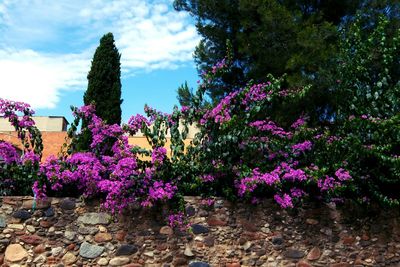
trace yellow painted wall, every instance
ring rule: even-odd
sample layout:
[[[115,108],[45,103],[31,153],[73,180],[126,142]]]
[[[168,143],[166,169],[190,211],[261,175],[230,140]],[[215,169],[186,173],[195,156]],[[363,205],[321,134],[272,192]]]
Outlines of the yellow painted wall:
[[[151,147],[148,143],[146,138],[145,137],[131,136],[133,137],[129,137],[128,140],[129,144],[138,146],[145,149],[151,149]],[[167,155],[170,156],[171,151],[170,147],[171,143],[170,138],[167,138],[167,141],[165,147],[167,150]],[[190,142],[194,139],[190,138],[187,138],[189,139],[184,140],[185,147],[190,145]],[[144,159],[146,159],[145,157]]]

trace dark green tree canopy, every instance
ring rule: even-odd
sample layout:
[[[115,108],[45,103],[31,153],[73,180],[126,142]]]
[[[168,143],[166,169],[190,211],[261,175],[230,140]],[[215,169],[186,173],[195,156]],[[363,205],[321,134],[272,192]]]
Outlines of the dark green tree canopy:
[[[93,103],[96,105],[96,114],[108,124],[121,124],[121,105],[122,101],[121,96],[121,83],[120,78],[121,74],[120,65],[120,55],[115,45],[114,38],[112,33],[107,33],[100,40],[100,44],[97,48],[93,57],[91,69],[88,74],[88,88],[84,95],[84,104],[87,105]]]
[[[212,100],[216,102],[228,93],[241,87],[251,80],[255,82],[265,82],[268,74],[278,77],[286,74],[286,80],[282,87],[306,89],[300,97],[284,103],[276,103],[273,113],[275,119],[284,125],[289,123],[301,112],[310,114],[310,123],[330,122],[332,111],[336,106],[336,98],[332,97],[332,88],[339,76],[337,67],[340,56],[340,46],[343,30],[351,28],[357,12],[362,14],[363,32],[369,33],[376,27],[379,15],[383,15],[389,19],[387,33],[390,37],[399,27],[400,10],[398,0],[235,0],[174,0],[175,10],[187,12],[193,16],[196,21],[196,28],[202,38],[195,50],[194,57],[199,72],[207,71],[217,62],[226,56],[226,41],[230,39],[232,56],[232,66],[228,72],[224,73],[218,82],[210,85],[207,91]],[[188,99],[188,91],[180,88],[178,100]]]
[[[233,64],[231,71],[222,78],[223,83],[208,91],[212,98],[219,98],[228,92],[242,86],[250,80],[263,81],[269,73],[277,77],[287,73],[287,78],[290,85],[302,86],[316,79],[316,74],[329,60],[337,51],[338,32],[336,26],[342,21],[343,17],[354,14],[361,1],[347,0],[342,1],[270,0],[174,0],[174,6],[176,10],[189,12],[196,20],[196,27],[202,39],[195,51],[195,60],[200,72],[209,69],[216,62],[224,57],[226,52],[226,39],[230,40],[232,44]]]

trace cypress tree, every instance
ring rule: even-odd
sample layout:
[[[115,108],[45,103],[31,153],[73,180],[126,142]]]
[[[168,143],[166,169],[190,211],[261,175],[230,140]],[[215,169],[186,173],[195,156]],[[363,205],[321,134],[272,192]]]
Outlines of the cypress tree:
[[[121,105],[122,101],[121,96],[121,84],[120,77],[121,73],[120,68],[120,55],[115,45],[114,38],[112,33],[107,33],[100,39],[100,43],[95,52],[92,62],[91,68],[88,74],[88,86],[87,90],[84,94],[84,105],[95,104],[96,115],[100,117],[107,124],[121,124]],[[82,132],[75,140],[73,145],[75,151],[89,151],[92,140],[91,134],[87,126],[88,122],[84,121],[82,123]]]
[[[120,55],[115,45],[114,38],[112,33],[106,33],[100,40],[100,44],[96,50],[92,61],[92,65],[87,77],[88,79],[88,88],[84,95],[84,105],[95,104],[96,108],[96,115],[103,119],[108,124],[121,124],[121,105],[122,101],[121,96],[121,83],[120,78],[121,74],[120,65]]]

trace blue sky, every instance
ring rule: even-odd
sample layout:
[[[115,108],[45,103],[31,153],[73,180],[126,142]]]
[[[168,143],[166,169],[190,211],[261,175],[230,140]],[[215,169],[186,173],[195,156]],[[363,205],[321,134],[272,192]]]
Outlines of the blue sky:
[[[36,115],[61,115],[71,120],[69,105],[81,106],[83,102],[82,98],[87,86],[87,74],[89,70],[92,57],[102,35],[111,31],[114,35],[117,47],[121,54],[123,109],[123,121],[127,121],[130,115],[143,112],[143,107],[146,103],[153,107],[165,112],[171,111],[174,104],[178,104],[176,97],[176,88],[186,80],[191,87],[196,87],[198,77],[194,64],[192,54],[199,40],[193,21],[188,14],[172,10],[172,0],[154,0],[150,1],[136,0],[85,0],[32,0],[18,1],[0,0],[0,68],[1,78],[0,97],[30,103],[36,111]]]

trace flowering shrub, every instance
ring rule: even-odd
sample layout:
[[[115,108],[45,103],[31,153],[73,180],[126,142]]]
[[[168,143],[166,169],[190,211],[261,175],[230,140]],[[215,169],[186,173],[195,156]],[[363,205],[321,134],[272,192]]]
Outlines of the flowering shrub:
[[[190,224],[188,221],[188,219],[183,212],[180,211],[180,212],[170,214],[168,217],[168,223],[170,227],[174,229],[178,229],[180,231],[185,231],[189,230],[191,225]]]
[[[337,80],[331,87],[332,97],[336,103],[333,107],[332,122],[327,133],[319,141],[321,155],[316,157],[319,162],[328,161],[330,165],[345,163],[354,178],[352,185],[348,189],[344,197],[356,199],[360,202],[378,202],[387,206],[399,206],[400,197],[398,193],[400,189],[400,171],[399,150],[400,138],[399,134],[400,98],[399,60],[400,50],[400,29],[391,27],[390,18],[383,15],[378,16],[374,23],[366,22],[363,18],[364,14],[358,14],[354,17],[354,21],[348,29],[342,31],[340,49],[335,71],[338,75],[333,79]]]
[[[353,199],[361,203],[377,202],[385,206],[399,206],[400,174],[400,159],[399,152],[400,137],[398,133],[400,132],[400,119],[399,115],[386,119],[379,119],[364,115],[360,116],[350,116],[349,119],[337,124],[335,128],[325,132],[323,135],[317,136],[316,145],[319,151],[315,155],[316,163],[326,168],[334,166],[344,166],[346,170],[350,171],[352,175],[352,182],[347,188],[346,192],[342,192],[341,197]],[[328,189],[333,184],[349,179],[348,174],[344,171],[340,169],[335,172],[335,175],[320,182],[321,188]]]
[[[22,152],[11,144],[0,140],[0,195],[18,195],[31,194],[31,187],[33,183],[37,178],[40,160],[43,147],[40,131],[35,126],[31,116],[35,113],[28,104],[20,102],[11,101],[0,98],[0,115],[7,119],[15,129],[18,137],[21,141],[22,145]]]
[[[272,196],[279,205],[284,208],[291,208],[305,197],[329,199],[340,191],[342,187],[352,181],[350,173],[342,165],[335,169],[331,168],[318,168],[313,161],[313,153],[309,153],[314,149],[313,134],[314,130],[306,128],[306,117],[300,116],[287,130],[266,116],[272,102],[279,98],[292,97],[292,93],[287,90],[282,90],[280,86],[280,80],[272,79],[269,83],[255,84],[250,84],[244,88],[230,93],[213,108],[203,110],[200,105],[195,103],[190,107],[185,107],[187,121],[198,122],[198,127],[200,131],[193,142],[194,146],[188,148],[188,152],[185,156],[187,162],[191,162],[192,172],[190,178],[185,177],[190,185],[187,189],[187,193],[197,192],[206,196],[224,196],[232,199],[243,198],[257,204],[257,197]],[[201,85],[196,97],[203,98]],[[319,187],[324,181],[326,186]]]
[[[18,154],[17,149],[11,144],[3,141],[1,142],[0,143],[0,156],[2,160],[5,164],[19,163],[20,159],[20,155]]]
[[[99,117],[95,115],[93,106],[85,106],[79,109],[74,109],[75,122],[71,129],[76,129],[81,119],[88,122],[88,128],[92,134],[91,152],[76,152],[58,159],[53,157],[49,158],[41,167],[40,172],[47,178],[36,185],[36,195],[45,192],[43,185],[55,192],[61,191],[66,187],[74,187],[86,197],[92,197],[99,196],[104,197],[103,208],[113,212],[119,212],[133,204],[138,204],[144,207],[149,207],[170,199],[174,198],[177,191],[177,177],[164,175],[171,172],[171,164],[167,164],[166,149],[162,147],[165,143],[165,129],[161,125],[165,123],[166,115],[159,113],[152,109],[148,109],[149,120],[141,115],[135,116],[130,119],[128,124],[122,127],[118,125],[107,125]],[[128,143],[128,133],[135,133],[139,130],[146,133],[153,145],[153,149],[148,151],[134,147]],[[80,134],[70,130],[69,134],[72,139],[71,146],[73,146],[74,138],[78,138]],[[151,160],[142,160],[140,155],[151,156]],[[154,123],[152,129],[149,128],[150,122]]]
[[[364,114],[357,114],[344,118],[343,111],[328,128],[310,128],[307,124],[307,114],[300,114],[293,122],[283,125],[273,119],[274,106],[304,93],[298,88],[291,90],[281,88],[281,80],[269,76],[270,82],[256,84],[250,83],[245,87],[229,93],[213,107],[204,104],[206,90],[211,87],[228,66],[229,60],[222,60],[208,73],[202,73],[202,80],[190,104],[179,109],[175,106],[171,114],[164,114],[145,105],[146,116],[138,115],[131,117],[126,125],[107,125],[95,114],[93,105],[73,109],[74,120],[68,133],[70,139],[61,158],[51,157],[39,166],[41,147],[40,136],[30,117],[33,113],[26,104],[1,101],[0,113],[5,115],[16,129],[24,145],[22,159],[14,148],[7,143],[0,143],[0,155],[3,159],[0,189],[2,193],[25,192],[21,189],[15,190],[13,186],[32,187],[36,196],[42,198],[48,195],[76,192],[86,197],[99,197],[103,200],[102,207],[114,213],[120,212],[132,205],[150,207],[168,202],[174,211],[169,217],[171,227],[183,228],[186,223],[182,209],[182,194],[200,195],[209,200],[206,205],[212,205],[214,196],[223,196],[232,200],[243,199],[257,205],[260,198],[271,197],[283,208],[293,208],[305,199],[312,199],[320,201],[340,201],[352,198],[360,202],[377,201],[386,205],[399,206],[400,149],[400,118],[398,113],[379,118]],[[84,132],[76,132],[82,120],[92,137],[89,151],[77,153],[76,144]],[[130,145],[127,136],[142,132],[152,148],[146,149]],[[191,124],[196,125],[199,131],[189,145],[184,144]],[[25,184],[17,182],[19,175],[29,178]],[[170,133],[170,151],[165,148]],[[24,112],[20,120],[15,111]]]

